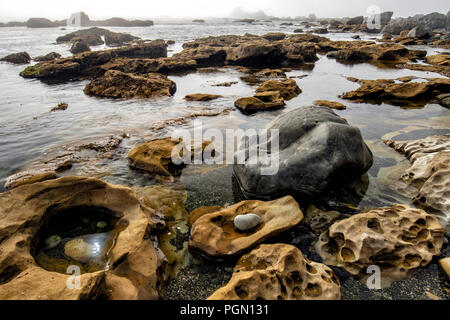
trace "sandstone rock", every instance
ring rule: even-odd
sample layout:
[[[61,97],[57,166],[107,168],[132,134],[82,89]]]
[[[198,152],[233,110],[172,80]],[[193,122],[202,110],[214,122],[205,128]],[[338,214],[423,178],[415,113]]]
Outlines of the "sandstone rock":
[[[448,108],[450,108],[450,94],[444,94],[436,96],[436,101],[442,106]]]
[[[213,293],[207,300],[331,300],[339,300],[341,296],[339,280],[330,268],[323,264],[311,261],[304,257],[299,249],[291,245],[283,244],[273,244],[269,245],[261,245],[249,253],[241,257],[234,269],[232,277],[226,285]]]
[[[372,166],[372,153],[364,142],[359,129],[351,126],[327,107],[310,106],[299,108],[279,116],[266,126],[269,132],[273,129],[279,129],[279,152],[272,152],[270,160],[279,162],[278,171],[272,175],[261,175],[261,169],[265,167],[258,161],[251,164],[255,159],[250,159],[246,156],[246,163],[234,165],[234,173],[243,191],[247,195],[262,197],[270,197],[281,194],[290,194],[294,193],[309,196],[318,195],[327,187],[338,185],[350,180],[358,178]],[[266,150],[267,146],[263,145],[258,147]],[[271,143],[272,138],[268,138],[268,143]]]
[[[185,96],[185,100],[190,101],[209,101],[214,100],[221,97],[220,95],[210,94],[204,94],[198,93],[196,94],[190,94]]]
[[[212,258],[226,257],[235,255],[249,249],[267,238],[278,234],[291,228],[299,223],[303,219],[303,215],[296,201],[290,196],[268,202],[253,200],[244,201],[223,209],[219,211],[202,215],[192,224],[189,246],[190,250],[194,250]],[[234,223],[235,216],[251,213],[258,215],[262,220],[256,229],[245,232],[241,232],[235,229]]]
[[[319,106],[324,106],[333,109],[341,110],[345,110],[346,108],[346,106],[338,102],[325,100],[316,100],[315,102],[314,100],[314,105]]]
[[[358,102],[383,102],[398,105],[404,105],[410,103],[422,103],[423,106],[437,95],[441,93],[450,93],[450,79],[436,78],[432,79],[427,79],[421,82],[403,82],[399,83],[394,80],[389,79],[369,80],[359,80],[360,87],[359,89],[342,94],[341,98],[351,100]]]
[[[122,58],[155,58],[167,56],[167,45],[159,41],[153,41],[149,43],[99,51],[86,52],[69,57],[46,62],[41,62],[27,68],[20,73],[21,76],[27,78],[36,78],[44,80],[58,80],[77,79],[102,75],[109,69],[120,66],[115,60]],[[160,72],[158,68],[154,71],[149,71],[145,70],[141,73]],[[133,60],[129,61],[127,61],[131,70]],[[174,63],[170,60],[166,62],[171,65]],[[142,59],[152,62],[154,61],[150,59]],[[116,62],[112,63],[113,59]],[[123,70],[129,72],[128,70]]]
[[[342,49],[344,50],[335,51],[328,53],[327,56],[329,58],[333,58],[337,60],[342,60],[346,61],[357,62],[368,61],[372,59],[372,56],[364,52],[358,50]]]
[[[302,92],[294,79],[289,79],[281,81],[277,80],[269,80],[265,82],[260,86],[256,90],[257,93],[262,92],[271,92],[278,91],[283,99],[288,100],[292,99],[298,95]]]
[[[64,251],[65,255],[74,260],[82,263],[86,263],[94,256],[96,252],[96,248],[92,245],[81,238],[76,238],[66,243],[64,247]]]
[[[54,107],[50,110],[51,112],[65,110],[68,108],[68,104],[66,103],[60,102],[62,103],[60,103],[55,107]]]
[[[324,211],[319,209],[313,205],[308,207],[306,214],[306,219],[308,224],[313,231],[317,233],[320,233],[324,231],[336,220],[340,217],[340,213],[336,211]]]
[[[282,40],[286,38],[286,34],[279,32],[273,32],[266,34],[261,37],[263,38],[270,41],[277,41]]]
[[[243,111],[250,112],[278,109],[285,107],[284,99],[280,98],[270,101],[266,102],[261,99],[262,98],[264,99],[262,94],[267,94],[262,92],[258,97],[246,97],[238,99],[234,102],[235,107]]]
[[[157,139],[137,146],[132,149],[128,155],[129,165],[134,168],[161,175],[169,176],[174,175],[179,175],[179,171],[184,165],[175,165],[172,161],[172,154],[174,147],[182,145],[182,141],[172,141],[171,138],[165,138],[163,139]],[[203,151],[211,142],[203,142],[201,147]],[[190,145],[191,149],[191,154],[194,158],[194,147]],[[182,150],[180,150],[180,156],[184,155],[183,154]],[[184,146],[187,148],[190,146]]]
[[[130,44],[135,41],[141,38],[137,37],[136,37],[126,33],[107,32],[104,37],[105,41],[105,44],[109,46],[120,46]]]
[[[102,97],[117,98],[146,98],[162,96],[172,96],[176,90],[176,84],[165,76],[160,74],[154,73],[140,75],[136,75],[113,70],[109,70],[102,76],[94,79],[85,87],[84,92],[89,95],[93,95]]]
[[[45,55],[39,56],[32,59],[35,61],[41,62],[50,61],[61,58],[61,55],[59,53],[53,52],[51,52]]]
[[[283,61],[283,54],[282,45],[268,41],[264,42],[260,40],[254,40],[241,44],[236,47],[231,47],[227,52],[227,56],[226,61],[230,64],[245,66],[261,66],[274,65],[279,64],[282,59]]]
[[[450,227],[450,204],[448,201],[448,197],[450,190],[450,135],[444,135],[440,136],[430,136],[426,138],[417,140],[405,141],[386,140],[385,143],[406,156],[411,163],[411,167],[407,169],[401,178],[405,182],[415,187],[419,190],[413,200],[416,204],[425,208],[430,209],[431,213],[437,214],[440,219],[442,224],[448,231]]]
[[[73,43],[70,50],[71,53],[76,54],[84,52],[91,51],[90,47],[89,46],[85,41],[81,40],[77,40],[73,42]]]
[[[16,53],[8,55],[0,59],[0,61],[3,61],[15,64],[28,64],[31,60],[31,59],[30,55],[26,52],[18,52],[20,53]]]
[[[444,231],[437,218],[421,210],[398,204],[393,206],[369,210],[333,224],[328,231],[322,234],[316,246],[317,250],[327,264],[342,266],[350,273],[356,276],[366,275],[366,268],[372,265],[380,266],[382,278],[396,281],[406,278],[412,271],[429,264],[434,256],[439,256],[444,238]]]
[[[159,298],[160,280],[160,272],[164,265],[164,258],[152,242],[152,235],[157,225],[154,220],[155,211],[141,203],[129,188],[107,184],[97,179],[78,177],[66,177],[22,186],[0,195],[0,233],[2,240],[0,247],[0,299],[5,300],[54,300],[95,299],[100,297],[108,299],[155,299]],[[103,208],[116,213],[119,219],[118,224],[123,228],[117,236],[115,244],[108,254],[110,265],[108,270],[83,273],[80,280],[80,290],[71,290],[66,284],[70,279],[70,274],[49,271],[38,265],[32,255],[35,238],[50,214],[57,214],[59,210],[83,206]],[[115,279],[123,279],[123,281],[112,281]],[[128,295],[131,291],[135,295]]]
[[[442,269],[446,274],[449,279],[450,279],[450,258],[448,257],[444,258],[439,260],[439,264]]]
[[[261,219],[258,215],[251,213],[246,213],[248,214],[237,215],[234,219],[234,225],[237,230],[243,232],[251,230],[259,225],[261,221]]]

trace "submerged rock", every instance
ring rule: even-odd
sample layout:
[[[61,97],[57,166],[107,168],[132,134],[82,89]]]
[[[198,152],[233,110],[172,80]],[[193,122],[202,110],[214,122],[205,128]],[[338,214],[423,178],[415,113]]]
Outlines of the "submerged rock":
[[[68,108],[68,104],[63,102],[59,103],[56,107],[54,107],[50,110],[51,112],[58,111],[62,111],[67,109]]]
[[[357,214],[333,224],[330,229],[321,235],[317,244],[316,249],[323,259],[325,263],[342,267],[355,276],[367,275],[366,268],[372,265],[380,267],[382,279],[392,281],[402,280],[409,276],[413,270],[424,267],[430,263],[434,256],[439,256],[444,239],[444,231],[437,218],[421,210],[399,204],[391,207],[378,208]]]
[[[20,53],[16,53],[8,55],[0,59],[0,61],[9,62],[9,63],[18,64],[28,64],[31,60],[31,59],[30,55],[26,52],[18,52]]]
[[[220,95],[210,94],[204,94],[198,93],[196,94],[190,94],[185,96],[185,100],[188,101],[209,101],[214,100],[221,97]]]
[[[253,200],[244,201],[218,211],[204,214],[195,220],[191,228],[191,235],[189,243],[190,250],[194,250],[212,258],[221,258],[235,255],[249,249],[267,238],[281,233],[297,225],[303,218],[303,214],[297,203],[290,195],[283,198],[268,202]],[[260,222],[257,227],[251,230],[243,231],[236,230],[234,221],[237,216],[250,214],[251,213],[259,216]]]
[[[299,108],[284,114],[278,117],[265,127],[269,130],[274,129],[279,129],[279,152],[271,152],[271,159],[279,163],[278,170],[272,175],[262,175],[261,170],[265,165],[246,156],[246,164],[234,164],[234,173],[241,187],[245,194],[261,197],[273,197],[281,194],[294,193],[310,196],[318,195],[327,188],[358,178],[368,170],[372,165],[373,160],[372,153],[364,142],[358,128],[350,126],[345,120],[326,107],[311,106]],[[266,150],[267,146],[263,145],[258,147]]]
[[[450,204],[448,200],[450,192],[450,135],[442,135],[440,136],[430,136],[426,138],[417,140],[403,141],[386,140],[385,143],[399,152],[405,155],[411,163],[411,167],[405,171],[401,178],[406,183],[417,188],[417,193],[413,199],[416,204],[430,210],[433,213],[438,215],[441,220],[442,224],[448,231],[450,227]]]
[[[154,73],[138,75],[120,72],[122,71],[108,70],[103,76],[95,78],[85,87],[84,92],[89,95],[93,95],[101,97],[118,98],[146,98],[162,96],[172,96],[176,90],[176,84],[165,76],[161,74]]]
[[[139,201],[131,189],[116,185],[111,185],[97,179],[80,177],[65,177],[54,180],[25,185],[0,195],[0,210],[3,214],[0,218],[0,232],[2,239],[0,246],[0,272],[2,279],[0,286],[0,298],[4,300],[78,300],[95,299],[101,297],[105,299],[159,299],[161,272],[164,265],[164,257],[151,240],[156,229],[155,211]],[[32,254],[34,239],[50,214],[58,214],[55,208],[69,208],[78,206],[99,207],[119,214],[117,225],[122,228],[116,239],[115,244],[108,254],[110,264],[108,270],[84,273],[81,265],[80,289],[76,290],[67,285],[69,274],[49,271],[38,265]],[[67,249],[67,253],[74,253]],[[11,274],[8,270],[15,270]]]
[[[324,231],[336,220],[341,216],[339,212],[335,211],[324,211],[319,209],[313,205],[308,207],[306,214],[306,219],[308,224],[313,231],[317,233],[320,233]]]
[[[316,100],[315,102],[314,100],[314,105],[319,106],[323,106],[327,107],[331,109],[344,110],[346,109],[346,106],[340,103],[335,101],[321,100]]]
[[[341,289],[339,280],[330,268],[323,264],[308,260],[296,247],[286,244],[264,244],[240,258],[235,268],[231,279],[226,285],[213,293],[207,300],[327,300],[341,300]]]

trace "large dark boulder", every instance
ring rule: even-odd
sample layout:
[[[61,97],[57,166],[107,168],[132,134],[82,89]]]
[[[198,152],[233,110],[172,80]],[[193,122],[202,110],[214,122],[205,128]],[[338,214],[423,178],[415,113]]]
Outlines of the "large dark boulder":
[[[91,21],[91,25],[95,26],[116,27],[142,27],[153,26],[154,22],[150,20],[128,20],[118,17],[114,17],[106,20],[95,21]]]
[[[358,178],[362,175],[372,166],[373,160],[372,152],[364,142],[359,129],[348,124],[346,120],[340,117],[327,107],[311,106],[299,108],[278,117],[271,122],[266,129],[279,129],[279,152],[272,153],[272,161],[279,155],[279,170],[273,175],[261,175],[262,166],[260,162],[255,163],[253,158],[249,159],[247,154],[245,164],[234,164],[234,173],[244,193],[248,196],[253,196],[261,198],[270,198],[285,194],[294,194],[312,197],[320,194],[328,187],[336,186]],[[267,146],[258,146],[262,149]],[[272,136],[269,141],[273,140]]]
[[[8,55],[0,59],[0,61],[9,62],[9,63],[18,64],[28,64],[31,60],[31,59],[30,55],[26,52],[18,52],[20,53],[16,53]]]

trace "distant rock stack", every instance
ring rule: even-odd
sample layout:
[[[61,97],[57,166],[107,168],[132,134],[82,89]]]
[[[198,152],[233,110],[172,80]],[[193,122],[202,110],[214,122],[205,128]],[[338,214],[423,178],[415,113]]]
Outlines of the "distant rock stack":
[[[67,26],[77,26],[79,27],[90,26],[90,20],[88,15],[83,12],[76,12],[78,13],[73,13],[67,21]]]

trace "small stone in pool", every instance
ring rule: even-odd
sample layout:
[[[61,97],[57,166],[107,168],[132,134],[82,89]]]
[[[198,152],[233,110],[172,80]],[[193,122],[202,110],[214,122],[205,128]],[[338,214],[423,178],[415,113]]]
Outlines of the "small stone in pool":
[[[237,215],[234,219],[234,226],[240,231],[247,231],[252,229],[259,225],[261,221],[261,218],[257,215],[253,213],[247,213],[249,214]]]
[[[50,249],[54,248],[59,245],[59,244],[61,241],[61,237],[57,235],[51,235],[53,236],[49,236],[45,241],[46,249]]]
[[[97,223],[97,227],[101,229],[106,228],[108,224],[106,224],[108,223],[104,221],[100,221]]]

